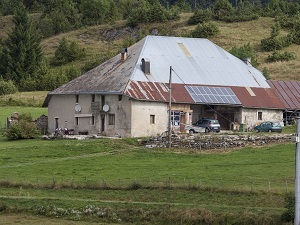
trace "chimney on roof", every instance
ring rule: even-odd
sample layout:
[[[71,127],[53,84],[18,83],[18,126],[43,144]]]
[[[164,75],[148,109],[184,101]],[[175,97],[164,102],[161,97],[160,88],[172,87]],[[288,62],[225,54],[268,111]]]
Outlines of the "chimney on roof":
[[[127,48],[122,48],[121,53],[121,60],[124,61],[127,59]]]
[[[246,57],[242,59],[247,65],[251,65],[251,58],[250,57]]]
[[[141,59],[142,63],[141,68],[142,66],[142,71],[146,74],[150,74],[150,60],[148,59],[143,58]]]

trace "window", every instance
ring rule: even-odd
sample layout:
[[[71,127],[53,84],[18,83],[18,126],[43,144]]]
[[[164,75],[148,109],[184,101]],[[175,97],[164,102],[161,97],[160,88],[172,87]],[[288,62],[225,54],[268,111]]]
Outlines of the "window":
[[[58,129],[58,119],[60,118],[55,118],[55,129]]]
[[[171,111],[171,122],[172,126],[179,126],[180,124],[180,112],[178,111]]]
[[[262,112],[258,112],[258,120],[262,120]]]
[[[101,97],[101,103],[102,109],[105,104],[105,96],[103,94]]]
[[[79,95],[76,95],[76,103],[80,102],[79,101]]]
[[[95,102],[95,94],[92,94],[91,98],[92,96],[92,102]]]
[[[115,125],[115,114],[109,114],[109,125]]]
[[[122,101],[122,95],[118,95],[118,100],[121,101]]]
[[[79,125],[79,118],[77,117],[75,117],[75,125]]]
[[[155,115],[150,115],[150,124],[155,124]]]
[[[95,125],[95,115],[92,115],[91,120],[91,125]]]

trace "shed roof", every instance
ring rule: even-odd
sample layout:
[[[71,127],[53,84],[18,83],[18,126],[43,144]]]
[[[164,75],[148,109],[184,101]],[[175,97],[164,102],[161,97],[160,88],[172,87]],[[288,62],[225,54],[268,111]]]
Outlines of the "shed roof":
[[[281,100],[283,102],[285,109],[290,110],[300,110],[300,81],[282,81],[268,80],[269,85],[274,88],[274,89]]]

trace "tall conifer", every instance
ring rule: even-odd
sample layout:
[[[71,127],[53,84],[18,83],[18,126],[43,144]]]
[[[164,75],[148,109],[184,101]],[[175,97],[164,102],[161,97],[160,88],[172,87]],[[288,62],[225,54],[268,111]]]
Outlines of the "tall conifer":
[[[33,79],[37,79],[38,75],[39,68],[42,62],[43,54],[42,49],[40,45],[41,41],[41,37],[31,21],[28,16],[25,6],[20,2],[16,7],[13,19],[14,27],[9,34],[3,45],[3,48],[0,65],[1,66],[0,71],[2,75],[5,80],[11,80],[22,90],[22,82],[27,81]]]

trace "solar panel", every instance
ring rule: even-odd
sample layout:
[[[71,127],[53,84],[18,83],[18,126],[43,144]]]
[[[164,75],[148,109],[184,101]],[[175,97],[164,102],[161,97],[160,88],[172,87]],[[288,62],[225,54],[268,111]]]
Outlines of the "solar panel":
[[[217,87],[197,86],[185,86],[186,89],[190,95],[196,103],[220,104],[225,104],[240,105],[241,103],[235,94],[230,87]]]

